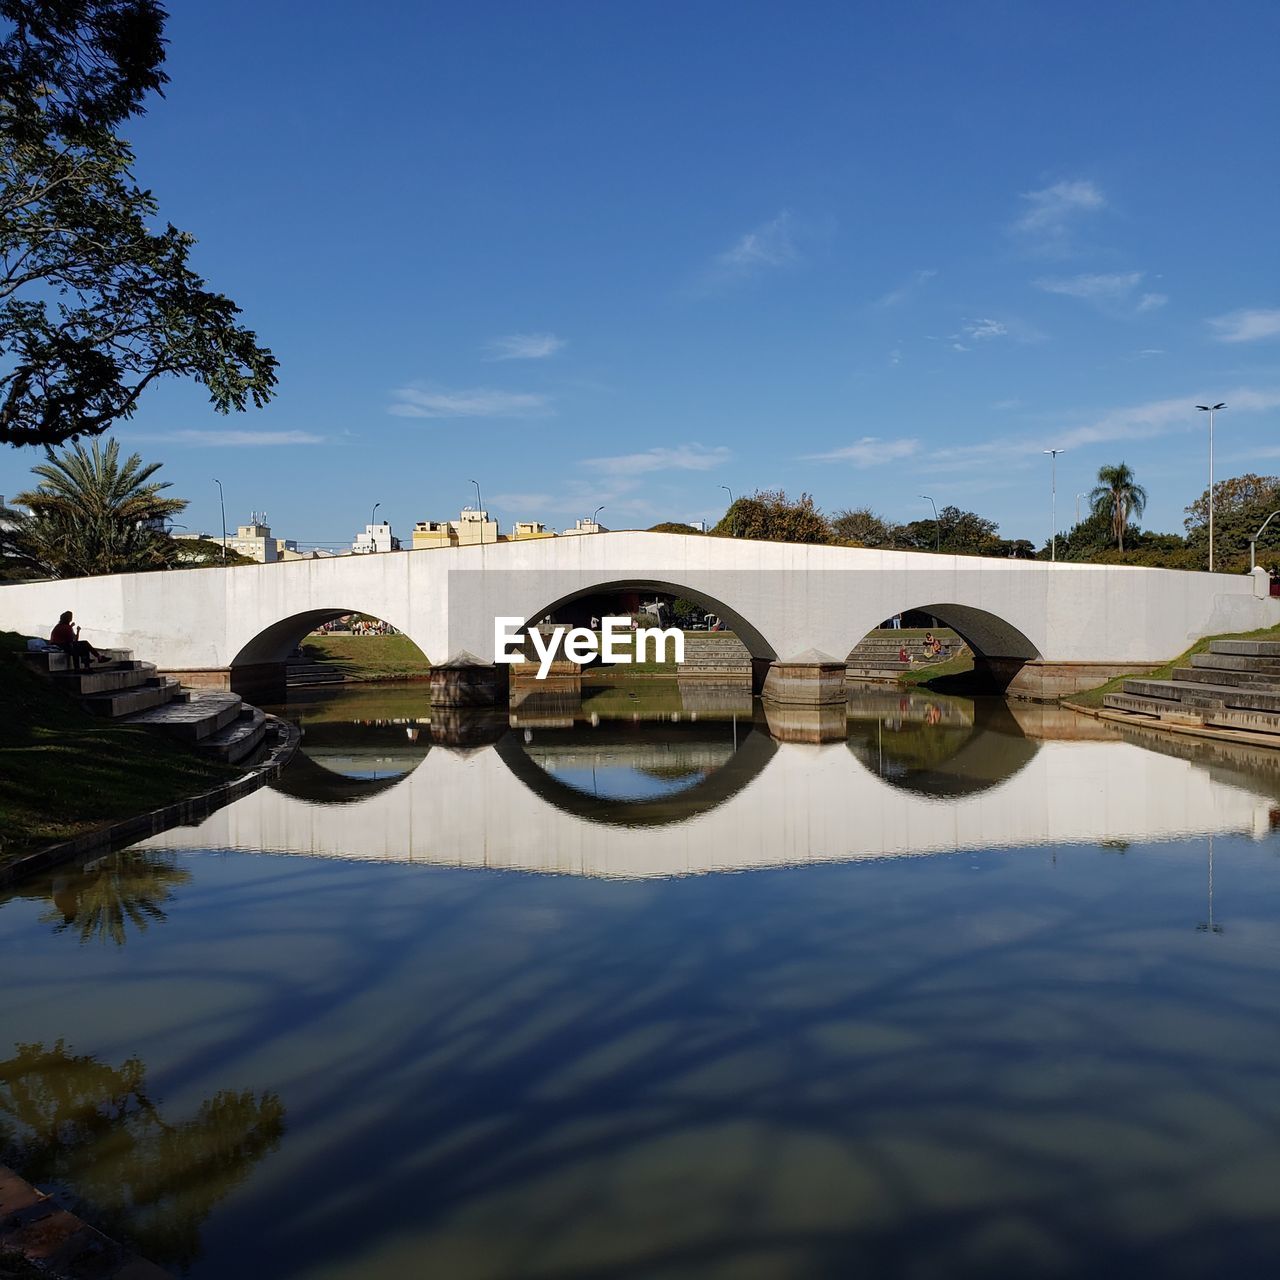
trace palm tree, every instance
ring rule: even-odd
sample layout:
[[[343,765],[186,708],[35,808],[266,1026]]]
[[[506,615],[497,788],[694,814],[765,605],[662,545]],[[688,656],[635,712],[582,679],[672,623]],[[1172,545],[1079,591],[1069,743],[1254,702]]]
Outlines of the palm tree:
[[[1141,518],[1148,498],[1145,489],[1137,484],[1132,470],[1123,462],[1117,465],[1100,467],[1098,474],[1098,484],[1089,495],[1093,514],[1107,518],[1119,550],[1124,551],[1124,534],[1131,518]]]
[[[34,489],[14,496],[13,507],[28,508],[2,532],[6,551],[29,568],[62,578],[162,568],[174,562],[175,543],[164,531],[164,523],[187,507],[186,500],[161,496],[170,484],[151,479],[161,463],[145,464],[136,452],[121,463],[118,441],[111,439],[104,444],[96,439],[88,451],[78,442],[57,452],[46,447],[46,461],[32,468],[41,483]]]

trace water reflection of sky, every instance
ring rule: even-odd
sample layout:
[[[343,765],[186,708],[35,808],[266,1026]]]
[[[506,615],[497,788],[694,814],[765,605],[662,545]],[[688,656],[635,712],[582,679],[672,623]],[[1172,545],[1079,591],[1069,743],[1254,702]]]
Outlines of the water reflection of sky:
[[[563,757],[595,747],[585,728],[513,743],[533,772],[516,774],[493,745],[457,751],[431,746],[402,781],[326,803],[321,777],[303,798],[280,792],[81,870],[63,868],[0,903],[5,982],[0,992],[0,1141],[23,1142],[3,1102],[14,1081],[106,1105],[124,1089],[123,1120],[60,1131],[67,1146],[26,1150],[103,1202],[112,1226],[199,1279],[372,1280],[439,1274],[454,1280],[879,1276],[990,1278],[1269,1275],[1280,1247],[1280,1092],[1273,1087],[1280,1046],[1280,890],[1274,758],[1081,731],[1044,713],[953,709],[945,730],[964,742],[954,750],[915,736],[910,707],[888,735],[873,715],[850,721],[849,741],[820,746],[774,742],[754,728],[689,790],[646,797],[658,810],[718,785],[709,808],[650,828],[613,828],[579,787],[530,791],[566,779],[528,757],[527,744]],[[731,840],[775,859],[746,875],[617,874],[611,859],[657,853],[703,871],[744,865]],[[660,737],[637,731],[630,746],[606,743],[608,758],[650,761]],[[338,857],[229,852],[252,829],[263,848],[302,846]],[[528,799],[489,813],[474,798],[507,786]],[[850,858],[875,845],[951,856]],[[149,1197],[155,1173],[182,1180],[183,1195]],[[500,870],[508,852],[562,873]],[[1042,821],[1090,840],[1032,840]],[[984,786],[966,791],[956,781],[966,759]],[[886,735],[895,776],[876,772]],[[432,777],[453,790],[434,808]]]

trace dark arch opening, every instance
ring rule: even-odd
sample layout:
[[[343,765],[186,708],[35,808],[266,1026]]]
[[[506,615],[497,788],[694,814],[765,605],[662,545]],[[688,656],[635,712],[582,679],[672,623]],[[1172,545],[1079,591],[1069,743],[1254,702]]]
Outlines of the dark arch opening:
[[[944,800],[978,794],[1003,784],[1022,770],[1039,751],[1039,742],[1026,736],[1004,700],[991,697],[959,700],[971,707],[972,717],[968,724],[942,721],[887,734],[870,728],[859,733],[857,718],[850,720],[849,752],[866,768],[894,788],[931,799]],[[904,699],[930,700],[930,694],[903,695]]]
[[[513,774],[535,794],[560,811],[600,825],[628,827],[678,824],[714,809],[736,795],[761,773],[778,749],[773,739],[756,725],[744,730],[737,749],[728,761],[698,783],[677,792],[651,798],[628,800],[595,796],[555,778],[526,752],[521,734],[507,733],[494,748]]]
[[[352,615],[379,617],[357,607],[349,606],[305,611],[283,618],[260,631],[242,647],[232,660],[231,667],[284,662],[306,636],[325,624]],[[396,629],[427,660],[427,656],[404,628],[395,619],[385,618],[385,622]]]
[[[719,616],[755,660],[774,660],[777,656],[773,643],[741,613],[723,600],[708,593],[671,580],[651,578],[622,578],[597,583],[557,598],[525,620],[525,629],[538,624],[543,617],[554,614],[568,604],[594,596],[633,591],[648,592],[688,599]]]

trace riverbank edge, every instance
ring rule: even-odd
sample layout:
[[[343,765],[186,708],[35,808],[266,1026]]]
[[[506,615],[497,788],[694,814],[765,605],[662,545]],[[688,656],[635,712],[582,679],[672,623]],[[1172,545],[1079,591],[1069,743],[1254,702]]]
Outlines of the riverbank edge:
[[[17,1256],[30,1264],[33,1274],[57,1278],[89,1274],[85,1269],[87,1259],[91,1259],[92,1274],[108,1280],[172,1280],[172,1273],[140,1257],[59,1204],[56,1197],[40,1190],[6,1165],[0,1164],[0,1254]]]
[[[246,773],[212,789],[44,847],[19,857],[0,867],[0,889],[6,888],[30,876],[77,857],[122,846],[180,825],[192,825],[224,806],[249,794],[280,774],[296,752],[302,736],[299,726],[273,715],[267,714],[268,729],[278,739],[265,758]]]
[[[1087,707],[1064,698],[1059,705],[1097,720],[1173,734],[1242,745],[1258,746],[1280,751],[1280,735],[1237,729],[1223,729],[1177,724],[1150,717],[1104,708]]]

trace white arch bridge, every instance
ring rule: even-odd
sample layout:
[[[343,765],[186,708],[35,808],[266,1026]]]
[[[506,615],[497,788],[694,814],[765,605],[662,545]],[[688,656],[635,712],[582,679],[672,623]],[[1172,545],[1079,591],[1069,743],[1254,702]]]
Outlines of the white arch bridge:
[[[1247,576],[768,543],[706,536],[621,532],[586,536],[249,566],[131,574],[0,587],[0,628],[46,636],[61,612],[71,608],[97,645],[125,648],[196,683],[224,683],[259,699],[283,687],[284,661],[305,634],[326,620],[355,611],[377,616],[409,635],[434,665],[452,660],[483,671],[495,658],[494,617],[536,619],[575,599],[610,589],[637,588],[691,597],[721,615],[749,649],[765,694],[806,702],[842,699],[844,657],[864,635],[896,612],[923,608],[963,636],[980,660],[1017,695],[1048,697],[1097,683],[1111,673],[1160,664],[1203,635],[1250,630],[1280,623],[1280,600],[1270,599],[1265,574]]]

